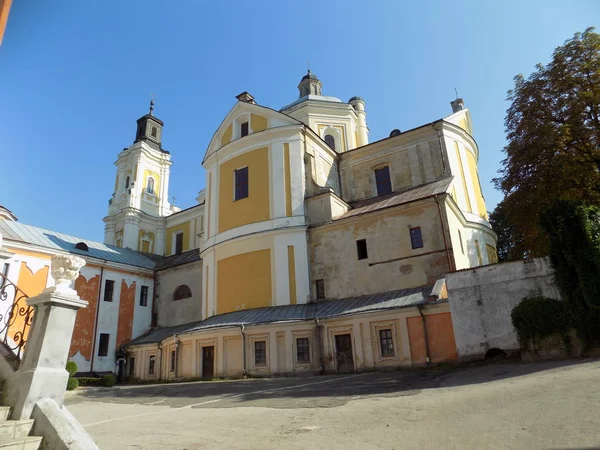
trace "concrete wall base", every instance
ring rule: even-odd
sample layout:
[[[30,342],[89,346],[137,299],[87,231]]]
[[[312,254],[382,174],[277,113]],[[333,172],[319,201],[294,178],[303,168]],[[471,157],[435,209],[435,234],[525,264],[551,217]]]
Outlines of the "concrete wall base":
[[[59,407],[57,403],[50,399],[44,399],[37,402],[33,409],[31,418],[35,420],[32,433],[37,436],[43,436],[45,448],[55,450],[100,450],[83,427],[71,414],[65,407]]]

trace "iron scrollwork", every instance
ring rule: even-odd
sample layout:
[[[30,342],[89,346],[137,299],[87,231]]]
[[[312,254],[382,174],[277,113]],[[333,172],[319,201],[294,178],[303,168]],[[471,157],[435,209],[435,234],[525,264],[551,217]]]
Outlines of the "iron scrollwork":
[[[5,276],[4,274],[0,273],[0,337],[5,345],[13,351],[20,360],[28,334],[28,330],[32,323],[34,314],[34,308],[27,305],[26,301],[28,296]],[[5,305],[9,305],[7,309]]]

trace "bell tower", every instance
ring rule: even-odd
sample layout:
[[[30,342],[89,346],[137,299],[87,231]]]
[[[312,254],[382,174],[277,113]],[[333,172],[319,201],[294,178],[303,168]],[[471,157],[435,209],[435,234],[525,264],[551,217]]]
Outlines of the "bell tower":
[[[154,115],[154,101],[151,99],[149,112],[138,119],[134,143],[120,152],[115,163],[117,168],[114,191],[109,203],[108,214],[104,219],[105,225],[105,243],[147,252],[162,254],[164,250],[164,218],[172,213],[171,205],[168,201],[168,189],[171,161],[170,153],[162,147],[162,135],[164,123]]]

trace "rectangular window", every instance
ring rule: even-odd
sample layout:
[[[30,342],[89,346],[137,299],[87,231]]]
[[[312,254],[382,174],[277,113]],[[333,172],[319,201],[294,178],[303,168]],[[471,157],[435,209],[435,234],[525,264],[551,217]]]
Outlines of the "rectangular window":
[[[464,251],[464,246],[462,238],[462,234],[461,234],[460,230],[458,230],[458,234],[461,247],[462,254],[466,253]]]
[[[266,366],[266,341],[254,341],[254,354],[255,366]]]
[[[249,126],[248,122],[243,122],[241,125],[241,137],[247,136],[249,133]]]
[[[134,376],[135,374],[135,357],[130,357],[129,360],[129,371],[128,369],[129,376]]]
[[[308,338],[296,338],[297,361],[299,363],[310,363],[309,340]]]
[[[171,351],[170,366],[170,372],[175,372],[176,360],[176,351],[174,350]]]
[[[112,280],[106,280],[105,282],[104,297],[104,301],[108,302],[112,302],[113,301],[114,281]]]
[[[244,167],[234,171],[235,183],[235,201],[245,198],[249,197],[248,174],[248,167]]]
[[[100,335],[98,351],[98,356],[108,356],[109,339],[110,335],[111,334],[105,333],[101,333]]]
[[[423,243],[421,231],[420,227],[416,227],[414,228],[410,228],[410,232],[411,244],[413,249],[421,248],[423,247]]]
[[[377,190],[377,195],[380,196],[392,193],[392,189],[390,173],[389,166],[385,166],[375,170],[375,175]]]
[[[387,329],[379,331],[381,348],[381,356],[384,357],[394,356],[394,351],[392,329]]]
[[[147,306],[148,294],[148,286],[142,286],[141,289],[140,296],[140,300],[139,302],[140,306],[146,307]]]
[[[151,136],[155,138],[157,137],[157,128],[153,126],[151,129]]]
[[[155,355],[151,355],[149,358],[148,373],[150,375],[154,375],[155,373],[155,369],[156,357]]]
[[[368,257],[367,246],[366,239],[356,240],[358,260],[367,259]]]
[[[184,237],[183,233],[177,233],[175,239],[175,254],[181,254],[183,250],[183,237]]]
[[[325,290],[324,281],[323,279],[319,279],[317,280],[316,281],[316,293],[317,299],[324,299],[325,297]]]

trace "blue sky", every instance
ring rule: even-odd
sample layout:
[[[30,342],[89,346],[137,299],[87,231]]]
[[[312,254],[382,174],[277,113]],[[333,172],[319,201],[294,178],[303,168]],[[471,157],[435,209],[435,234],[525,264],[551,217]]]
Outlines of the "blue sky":
[[[157,96],[155,114],[165,122],[163,144],[172,154],[170,193],[180,207],[193,206],[197,192],[206,185],[201,161],[211,136],[235,101],[234,96],[247,89],[259,103],[276,109],[298,98],[296,86],[306,70],[306,60],[323,82],[323,93],[346,100],[357,94],[365,99],[371,141],[386,137],[393,128],[406,130],[448,115],[456,87],[473,114],[474,134],[480,148],[480,176],[489,211],[503,198],[491,183],[503,159],[505,99],[516,73],[530,74],[537,62],[548,62],[555,47],[600,19],[600,4],[597,0],[443,1],[259,1],[61,0],[21,0],[13,3],[0,55],[0,203],[13,211],[22,222],[90,239],[103,240],[103,217],[114,186],[116,155],[133,142],[136,119],[146,113],[151,92]]]

